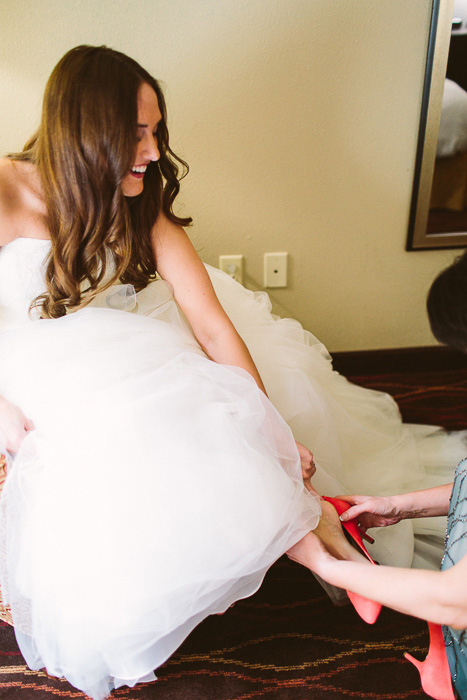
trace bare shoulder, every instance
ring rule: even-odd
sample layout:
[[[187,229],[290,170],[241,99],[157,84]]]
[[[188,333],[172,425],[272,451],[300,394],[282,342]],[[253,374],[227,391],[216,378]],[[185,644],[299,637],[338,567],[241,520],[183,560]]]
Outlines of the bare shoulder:
[[[3,157],[5,158],[0,158],[0,186],[3,187],[8,186],[13,188],[19,186],[22,180],[32,174],[35,168],[32,164],[25,162],[12,160],[14,159]]]
[[[184,284],[188,279],[193,283],[195,279],[207,285],[208,279],[205,269],[186,232],[183,227],[169,220],[162,212],[158,217],[152,233],[152,244],[156,260],[157,272],[174,286],[180,282]]]
[[[175,239],[183,238],[187,238],[187,235],[183,227],[171,221],[164,213],[160,212],[155,223],[152,233],[153,242],[157,245],[164,245]]]
[[[0,158],[0,246],[5,245],[26,232],[32,237],[43,237],[40,224],[41,216],[42,201],[38,193],[38,178],[35,166],[31,163],[4,158]]]
[[[0,161],[0,246],[6,245],[17,237],[12,219],[16,207],[18,203],[18,192],[15,183],[16,175],[14,165],[10,159],[2,158]]]
[[[17,178],[17,169],[14,161],[8,158],[0,158],[0,195],[2,200],[6,199],[9,195],[13,194],[15,189],[15,181]]]
[[[191,251],[192,245],[188,236],[183,227],[173,222],[160,212],[152,231],[152,245],[158,264],[158,269],[163,260],[181,251]]]
[[[9,158],[0,158],[0,194],[13,196],[19,199],[24,191],[36,191],[38,187],[38,176],[36,166],[32,163],[25,161],[20,161]]]

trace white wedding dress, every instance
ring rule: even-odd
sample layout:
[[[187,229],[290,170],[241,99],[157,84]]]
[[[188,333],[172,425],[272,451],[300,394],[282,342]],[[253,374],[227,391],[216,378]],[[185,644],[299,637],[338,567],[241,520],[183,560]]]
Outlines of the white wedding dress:
[[[28,665],[65,678],[96,700],[104,697],[115,687],[154,678],[153,670],[166,660],[200,621],[257,590],[269,566],[319,521],[320,503],[304,489],[292,433],[312,450],[319,465],[313,485],[327,496],[345,492],[387,493],[448,482],[466,450],[463,434],[448,435],[437,428],[402,425],[396,405],[389,396],[357,387],[333,371],[326,349],[295,321],[271,316],[267,295],[250,293],[219,270],[208,268],[219,299],[249,347],[276,411],[246,372],[207,360],[163,281],[158,279],[137,295],[130,285],[117,285],[100,294],[90,306],[57,320],[30,320],[28,311],[31,300],[44,291],[44,261],[51,243],[22,237],[0,249],[0,394],[19,406],[36,425],[11,463],[0,505],[0,585],[5,600],[11,604],[17,638]],[[378,533],[372,552],[381,562],[410,566],[414,551],[414,534],[411,520]],[[422,522],[416,537],[418,564],[441,555],[444,527],[431,519]]]

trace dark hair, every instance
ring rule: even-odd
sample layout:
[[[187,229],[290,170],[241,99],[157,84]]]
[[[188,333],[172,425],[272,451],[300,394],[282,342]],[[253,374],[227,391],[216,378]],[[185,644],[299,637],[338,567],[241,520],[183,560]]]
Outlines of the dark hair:
[[[46,292],[32,303],[40,307],[43,318],[63,316],[68,309],[84,306],[99,291],[117,280],[134,285],[137,290],[144,288],[155,275],[156,269],[150,234],[160,211],[173,222],[188,226],[192,219],[175,216],[172,206],[180,187],[179,181],[188,171],[188,165],[173,153],[169,145],[165,99],[158,82],[135,61],[124,54],[104,46],[83,46],[70,50],[59,62],[51,74],[45,90],[40,128],[19,154],[9,154],[12,159],[33,162],[37,167],[42,185],[52,246],[46,273]],[[137,103],[139,87],[144,83],[149,84],[156,93],[162,117],[157,130],[160,160],[148,165],[142,194],[133,198],[124,198],[121,184],[133,162],[137,141]],[[114,274],[106,274],[109,252],[113,258]],[[179,165],[183,166],[184,172],[179,177]]]
[[[438,341],[464,352],[467,352],[467,252],[441,272],[431,285],[427,299],[427,309],[432,331]]]

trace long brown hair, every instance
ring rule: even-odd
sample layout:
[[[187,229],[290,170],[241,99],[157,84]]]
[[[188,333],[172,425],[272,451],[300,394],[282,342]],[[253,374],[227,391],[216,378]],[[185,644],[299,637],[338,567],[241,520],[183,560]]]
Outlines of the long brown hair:
[[[151,230],[160,211],[173,222],[188,226],[192,219],[175,216],[172,206],[180,187],[179,181],[188,171],[188,165],[173,153],[169,145],[165,99],[158,82],[135,61],[124,54],[104,46],[95,47],[82,45],[70,50],[59,62],[51,74],[45,90],[40,128],[19,154],[10,154],[9,158],[35,163],[40,177],[52,245],[46,271],[46,291],[31,304],[40,307],[42,317],[55,318],[87,304],[97,292],[118,280],[134,285],[137,290],[143,289],[156,274],[156,265],[150,239]],[[148,165],[142,194],[126,199],[120,186],[133,162],[137,140],[137,101],[139,86],[147,82],[156,92],[162,117],[157,130],[160,160]],[[107,272],[109,253],[113,260],[111,276]]]

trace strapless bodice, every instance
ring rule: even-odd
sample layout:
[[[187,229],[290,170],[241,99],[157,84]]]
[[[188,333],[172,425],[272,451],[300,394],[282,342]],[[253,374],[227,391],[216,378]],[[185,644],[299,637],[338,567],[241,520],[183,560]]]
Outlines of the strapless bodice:
[[[52,242],[48,240],[21,237],[0,248],[0,331],[38,318],[38,313],[34,309],[29,313],[31,302],[46,290],[45,278],[46,260]],[[132,285],[118,283],[98,294],[88,306],[92,307],[104,307],[156,317],[185,325],[174,302],[172,291],[160,277],[153,281],[147,288],[136,294]]]
[[[47,240],[20,237],[0,248],[0,329],[9,326],[18,324],[28,320],[29,308],[32,300],[45,291],[45,260],[50,249],[51,242]]]

